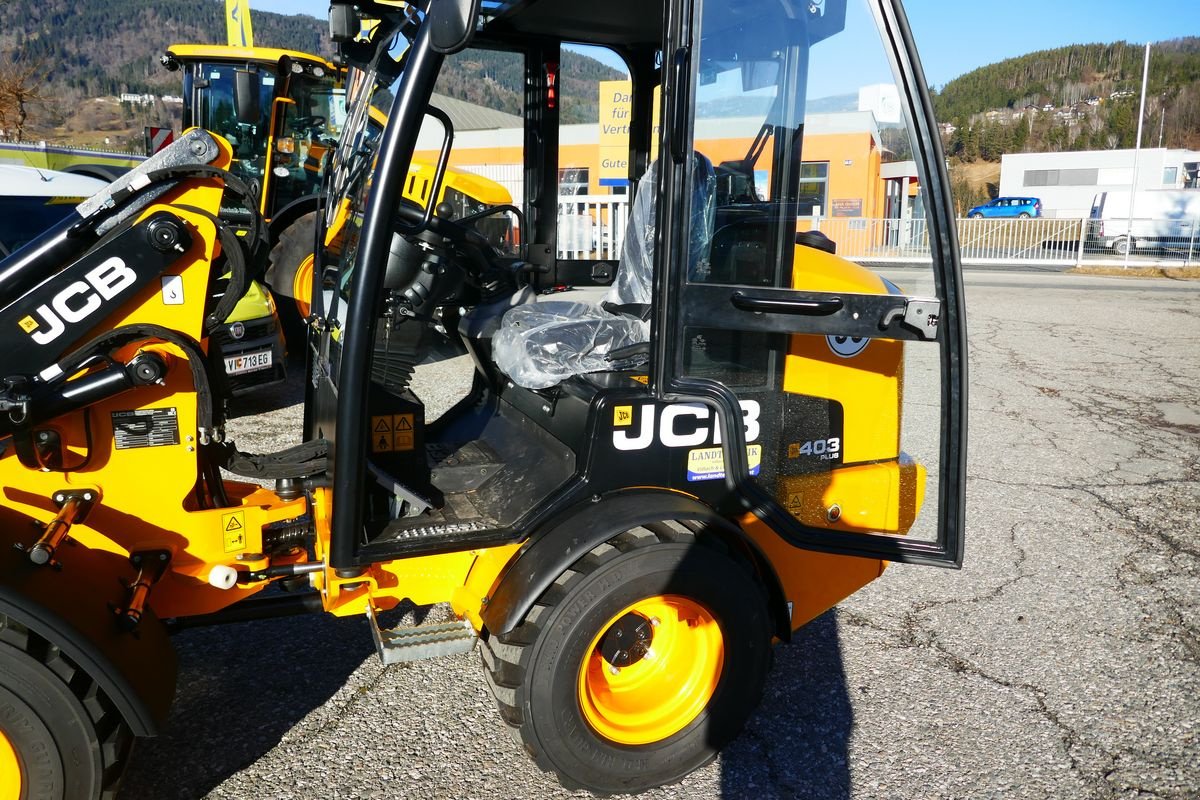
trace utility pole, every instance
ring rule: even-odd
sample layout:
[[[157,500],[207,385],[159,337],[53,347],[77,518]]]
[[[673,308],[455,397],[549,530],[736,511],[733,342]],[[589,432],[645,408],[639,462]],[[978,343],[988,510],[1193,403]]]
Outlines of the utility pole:
[[[1123,267],[1127,270],[1129,263],[1129,258],[1134,246],[1133,231],[1133,212],[1139,175],[1140,159],[1140,150],[1142,137],[1150,52],[1150,43],[1146,42],[1145,51],[1141,95],[1138,121],[1133,179],[1131,186],[1128,221],[1129,225],[1126,234],[1126,250]]]

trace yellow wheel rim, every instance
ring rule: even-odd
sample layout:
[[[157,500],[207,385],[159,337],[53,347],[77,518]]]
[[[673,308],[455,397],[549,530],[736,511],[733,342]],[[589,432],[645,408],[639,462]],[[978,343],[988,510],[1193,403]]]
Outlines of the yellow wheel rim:
[[[20,768],[14,748],[4,733],[0,730],[0,800],[18,800],[21,794],[22,778]]]
[[[722,630],[709,611],[696,601],[674,594],[643,599],[622,609],[607,622],[588,647],[578,677],[578,695],[583,716],[597,734],[618,744],[637,745],[660,741],[684,729],[704,710],[715,692],[723,667],[724,652]]]
[[[309,254],[298,266],[293,279],[293,298],[301,318],[308,318],[310,311],[310,302],[313,279],[313,257]]]

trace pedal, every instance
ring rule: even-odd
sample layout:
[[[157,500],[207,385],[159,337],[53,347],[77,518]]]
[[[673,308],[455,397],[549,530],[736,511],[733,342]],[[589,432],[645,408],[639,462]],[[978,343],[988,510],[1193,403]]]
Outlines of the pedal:
[[[370,621],[378,655],[384,665],[416,661],[471,652],[479,637],[466,619],[442,624],[381,630],[373,609],[368,605],[367,616]]]

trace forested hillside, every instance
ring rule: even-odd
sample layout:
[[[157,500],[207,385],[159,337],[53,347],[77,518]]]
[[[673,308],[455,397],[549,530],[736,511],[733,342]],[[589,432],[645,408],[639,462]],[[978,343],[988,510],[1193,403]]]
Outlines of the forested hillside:
[[[1076,45],[1033,53],[976,69],[947,83],[934,97],[938,120],[955,128],[947,137],[948,154],[966,160],[997,160],[1004,152],[1033,152],[1132,147],[1136,136],[1144,47],[1123,42],[1108,44]],[[1143,145],[1154,146],[1161,140],[1166,147],[1200,147],[1200,38],[1190,37],[1152,44]]]
[[[157,59],[171,43],[225,43],[224,4],[219,0],[0,0],[0,87],[14,77],[29,91],[20,128],[23,137],[62,139],[135,147],[143,125],[168,125],[177,122],[178,106],[136,106],[83,102],[125,93],[178,94],[180,76],[162,68]],[[515,55],[475,53],[458,55],[443,74],[438,90],[453,97],[514,113],[520,112],[524,79]],[[597,120],[597,81],[625,77],[621,73],[578,53],[563,51],[560,73],[561,114],[565,123]],[[329,55],[332,51],[325,21],[303,15],[288,16],[253,10],[254,41],[260,46],[279,47]],[[0,99],[0,128],[14,136],[17,113]]]
[[[480,51],[467,51],[449,59],[438,81],[436,92],[509,113],[519,114],[523,97],[524,79],[520,62],[514,54]],[[583,54],[563,49],[559,73],[560,120],[566,124],[598,121],[598,98],[597,85],[599,81],[624,79],[627,75]]]
[[[225,44],[224,5],[216,0],[6,0],[0,3],[0,56],[6,60],[41,64],[46,77],[46,89],[66,101],[128,92],[163,91],[176,87],[180,77],[167,72],[158,63],[159,56],[171,44],[180,42]],[[331,53],[324,22],[308,16],[285,16],[255,10],[252,17],[256,44],[322,53]]]

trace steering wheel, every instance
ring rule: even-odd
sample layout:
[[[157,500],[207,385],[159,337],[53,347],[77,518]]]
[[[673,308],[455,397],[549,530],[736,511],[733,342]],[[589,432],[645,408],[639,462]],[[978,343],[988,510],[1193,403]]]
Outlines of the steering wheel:
[[[291,126],[296,129],[312,129],[324,127],[327,121],[326,117],[318,115],[296,117]]]
[[[453,242],[471,244],[488,250],[492,249],[490,241],[485,236],[475,229],[448,218],[438,217],[436,213],[431,215],[427,226],[428,230]],[[410,230],[415,226],[421,226],[425,220],[425,209],[408,198],[402,198],[401,202],[396,214],[396,220],[404,227],[399,231],[406,236],[421,232]]]

